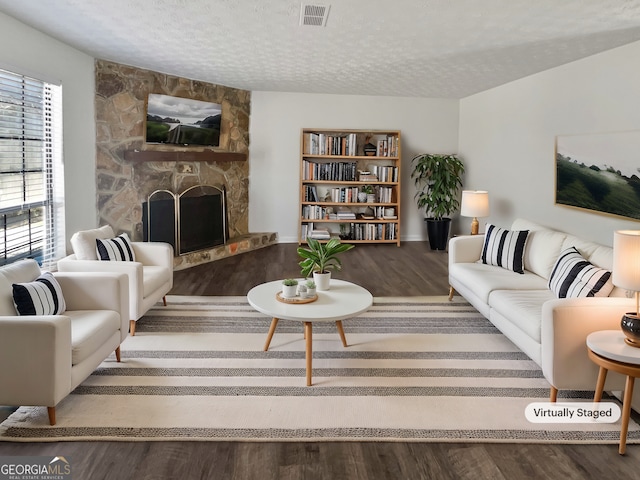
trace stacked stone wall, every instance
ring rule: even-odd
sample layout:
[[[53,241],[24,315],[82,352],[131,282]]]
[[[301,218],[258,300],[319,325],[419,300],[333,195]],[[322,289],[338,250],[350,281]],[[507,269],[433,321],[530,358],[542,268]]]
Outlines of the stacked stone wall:
[[[118,232],[126,232],[135,240],[142,240],[142,204],[154,190],[163,189],[179,193],[192,186],[200,184],[226,187],[229,230],[230,239],[248,235],[248,201],[250,92],[178,77],[97,59],[95,66],[96,78],[96,156],[97,212],[99,225],[109,224]],[[220,146],[216,150],[244,153],[245,161],[222,161],[162,162],[125,160],[125,152],[140,150],[165,151],[204,151],[204,147],[187,147],[145,143],[146,101],[150,92],[222,104],[222,116]]]

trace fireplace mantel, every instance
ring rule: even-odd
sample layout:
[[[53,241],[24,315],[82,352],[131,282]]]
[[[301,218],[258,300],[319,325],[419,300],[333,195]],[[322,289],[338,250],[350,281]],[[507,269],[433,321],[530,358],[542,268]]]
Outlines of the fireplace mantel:
[[[124,152],[124,159],[133,162],[208,162],[246,161],[247,157],[246,153],[242,153],[225,151],[215,151],[211,150],[203,151],[169,151],[147,150],[128,150]]]

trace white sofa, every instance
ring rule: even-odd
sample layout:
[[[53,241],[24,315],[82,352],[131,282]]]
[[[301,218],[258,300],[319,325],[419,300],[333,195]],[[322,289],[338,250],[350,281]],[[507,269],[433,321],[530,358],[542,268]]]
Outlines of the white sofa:
[[[120,362],[120,344],[128,336],[128,278],[123,274],[102,274],[54,273],[54,277],[60,285],[66,309],[61,315],[18,315],[13,298],[13,283],[33,282],[41,273],[39,266],[34,260],[24,260],[0,268],[0,370],[0,404],[15,406],[28,405],[47,406],[50,424],[55,425],[55,406],[94,371],[97,366],[113,352]]]
[[[135,261],[106,261],[98,260],[96,249],[96,239],[104,240],[114,238],[115,234],[112,228],[107,225],[99,228],[77,232],[71,237],[71,243],[74,253],[58,261],[57,265],[58,271],[77,272],[116,272],[128,274],[129,280],[130,324],[129,328],[131,335],[135,335],[136,321],[142,317],[152,306],[162,299],[166,305],[165,295],[171,290],[173,283],[173,249],[170,244],[159,242],[130,242],[135,256]]]
[[[510,230],[529,230],[524,253],[524,275],[500,267],[485,264],[480,261],[485,235],[453,237],[449,244],[449,282],[453,292],[457,292],[489,320],[518,347],[540,366],[551,387],[550,400],[555,401],[559,389],[594,391],[599,368],[587,357],[586,337],[593,331],[619,328],[623,313],[635,310],[635,304],[625,291],[615,287],[607,297],[559,298],[548,288],[548,280],[559,253],[574,245],[584,257],[596,266],[611,270],[613,261],[613,249],[522,219],[518,219],[510,226]],[[624,377],[612,372],[608,375],[605,391],[623,390]],[[634,409],[640,404],[640,394],[634,394]]]

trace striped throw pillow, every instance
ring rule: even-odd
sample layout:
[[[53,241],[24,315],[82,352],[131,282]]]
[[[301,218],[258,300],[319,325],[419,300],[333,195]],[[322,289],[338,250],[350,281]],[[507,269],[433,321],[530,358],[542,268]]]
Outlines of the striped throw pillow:
[[[571,247],[561,252],[552,270],[548,284],[549,288],[555,293],[558,298],[603,297],[608,296],[614,288],[610,271],[593,265],[580,254],[576,247]]]
[[[522,274],[524,273],[524,256],[525,246],[529,231],[528,230],[516,231],[511,231],[497,227],[491,224],[487,224],[485,238],[481,258],[482,263],[497,266]]]
[[[99,260],[108,261],[135,261],[135,257],[130,239],[126,233],[123,233],[116,237],[109,239],[96,239],[96,244],[97,256]]]
[[[12,285],[14,304],[19,315],[58,315],[63,313],[66,309],[66,304],[59,284],[53,275],[49,272],[43,272],[35,281],[26,283],[18,283]]]

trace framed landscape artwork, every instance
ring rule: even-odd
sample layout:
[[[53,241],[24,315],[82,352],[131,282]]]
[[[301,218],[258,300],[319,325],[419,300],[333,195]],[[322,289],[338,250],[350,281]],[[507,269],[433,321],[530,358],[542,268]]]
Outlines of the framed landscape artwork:
[[[179,97],[157,94],[149,94],[147,104],[146,129],[146,143],[165,143],[183,145],[219,146],[220,140],[221,113],[222,109],[220,104]]]
[[[640,130],[634,131],[584,135],[556,136],[556,204],[580,208],[596,212],[640,220]]]

